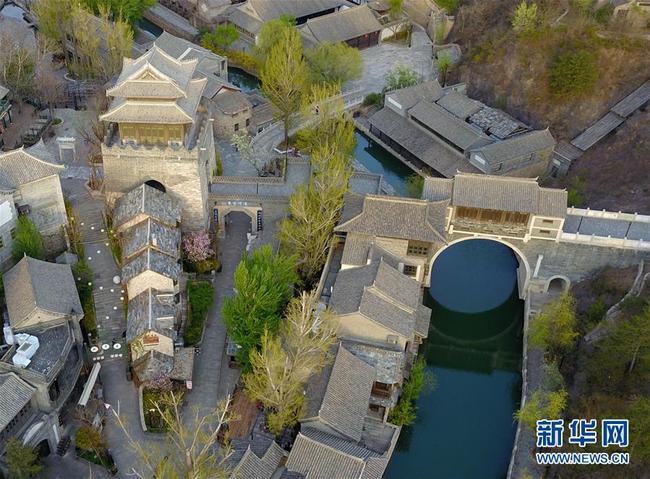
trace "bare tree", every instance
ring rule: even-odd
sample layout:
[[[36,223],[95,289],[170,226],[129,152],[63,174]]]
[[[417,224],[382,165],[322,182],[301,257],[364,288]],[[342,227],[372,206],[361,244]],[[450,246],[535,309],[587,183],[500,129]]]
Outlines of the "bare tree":
[[[190,417],[181,417],[182,395],[172,391],[164,394],[160,400],[153,403],[155,409],[167,430],[166,440],[158,447],[138,442],[129,431],[122,417],[113,409],[114,416],[119,426],[123,431],[129,444],[137,455],[138,468],[127,472],[141,479],[226,479],[230,474],[226,462],[230,452],[221,446],[218,441],[224,425],[233,418],[228,415],[228,406],[230,396],[213,411],[206,414],[196,409]]]

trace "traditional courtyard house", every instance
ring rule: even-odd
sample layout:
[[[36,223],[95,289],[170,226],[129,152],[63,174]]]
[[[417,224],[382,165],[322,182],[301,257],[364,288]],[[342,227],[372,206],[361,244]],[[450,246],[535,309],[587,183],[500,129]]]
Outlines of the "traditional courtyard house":
[[[104,169],[104,187],[110,204],[124,194],[143,183],[148,183],[169,194],[180,202],[183,215],[183,228],[190,230],[206,229],[209,223],[208,196],[208,181],[216,167],[213,132],[205,107],[199,105],[209,79],[197,73],[199,58],[177,59],[155,45],[149,51],[137,59],[125,59],[122,71],[114,86],[106,91],[113,99],[108,111],[99,118],[108,124],[108,131],[102,149]]]
[[[308,386],[305,418],[301,421],[300,430],[287,460],[286,469],[291,472],[301,474],[308,479],[350,478],[381,478],[391,456],[400,432],[399,428],[368,416],[368,407],[375,377],[375,369],[339,345],[334,363],[324,368],[318,377],[310,379]]]
[[[12,122],[11,111],[11,102],[8,97],[9,91],[7,88],[0,84],[0,151],[3,149],[4,143],[2,139],[2,135],[5,129],[7,129]]]
[[[431,256],[439,246],[446,243],[445,234],[445,218],[449,200],[433,201],[372,195],[364,196],[349,194],[346,199],[340,222],[334,231],[346,238],[341,265],[342,270],[357,266],[362,266],[382,257],[396,268],[400,272],[422,283],[428,280],[428,270]]]
[[[246,50],[251,49],[257,42],[257,36],[264,23],[285,16],[294,18],[298,26],[305,24],[308,20],[339,11],[343,7],[349,7],[355,4],[342,0],[249,0],[233,8],[227,15],[228,23],[233,24],[240,34],[240,40],[238,46]]]
[[[18,408],[14,431],[25,431],[21,436],[24,442],[32,444],[47,440],[50,450],[54,450],[62,435],[61,430],[63,424],[58,415],[61,408],[67,401],[78,379],[82,364],[82,336],[79,322],[84,315],[70,266],[25,257],[4,275],[4,281],[9,322],[4,327],[5,345],[0,363],[0,375],[20,389],[20,403],[12,406]],[[0,402],[7,405],[7,397],[1,396]],[[17,424],[24,420],[22,427]]]
[[[300,30],[306,48],[316,46],[321,43],[333,43],[344,42],[353,47],[361,49],[377,45],[379,41],[382,27],[372,11],[366,4],[357,6],[307,20]]]
[[[198,59],[197,75],[203,75],[207,80],[207,84],[203,92],[204,101],[213,119],[214,134],[219,137],[229,139],[235,132],[247,130],[252,127],[251,122],[253,106],[245,94],[237,87],[228,82],[228,66],[227,59],[216,54],[191,42],[165,32],[155,40],[155,45],[178,60]]]
[[[372,366],[376,373],[372,388],[370,401],[373,412],[380,418],[385,418],[389,409],[396,404],[405,372],[410,366],[423,339],[427,337],[431,310],[420,303],[421,287],[419,282],[402,274],[380,257],[368,265],[341,270],[337,275],[332,291],[329,306],[336,314],[337,336],[343,340],[348,351]]]
[[[59,175],[64,167],[57,163],[41,141],[28,148],[22,147],[12,151],[0,153],[0,262],[6,267],[12,252],[14,229],[19,215],[27,215],[35,224],[43,237],[47,253],[55,255],[65,249],[66,245],[65,229],[67,218]]]
[[[370,133],[406,161],[420,168],[428,169],[434,174],[449,178],[454,176],[457,171],[498,175],[525,176],[538,176],[547,172],[555,141],[548,129],[535,130],[511,117],[504,112],[467,97],[464,85],[441,88],[436,79],[415,86],[390,92],[386,94],[383,108],[370,118]]]
[[[13,437],[21,438],[24,433],[27,426],[31,425],[33,417],[38,414],[38,406],[35,400],[35,389],[13,373],[2,373],[0,376],[0,400],[2,403],[2,408],[0,408],[0,454],[4,452],[8,440]]]
[[[567,192],[564,190],[540,187],[535,178],[514,178],[478,175],[474,174],[458,174],[452,179],[426,178],[422,197],[432,201],[449,201],[445,228],[448,233],[479,232],[485,235],[491,235],[501,238],[510,238],[524,240],[537,239],[557,241],[560,237],[567,212]]]

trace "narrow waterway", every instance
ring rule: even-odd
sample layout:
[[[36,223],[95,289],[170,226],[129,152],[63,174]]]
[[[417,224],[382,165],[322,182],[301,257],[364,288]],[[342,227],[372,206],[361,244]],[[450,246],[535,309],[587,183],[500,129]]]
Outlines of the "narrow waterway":
[[[425,303],[432,308],[432,319],[428,338],[420,350],[427,360],[428,368],[436,377],[436,389],[420,396],[416,423],[403,429],[397,447],[384,477],[388,479],[412,478],[451,479],[502,479],[506,476],[516,429],[512,416],[519,404],[523,313],[523,302],[518,298],[516,269],[518,264],[514,254],[506,245],[486,240],[468,240],[454,245],[443,252],[435,261],[432,269],[431,288],[425,292]]]
[[[234,67],[228,66],[228,81],[234,85],[240,88],[243,92],[247,92],[261,88],[260,87],[260,82],[258,78],[241,69]]]

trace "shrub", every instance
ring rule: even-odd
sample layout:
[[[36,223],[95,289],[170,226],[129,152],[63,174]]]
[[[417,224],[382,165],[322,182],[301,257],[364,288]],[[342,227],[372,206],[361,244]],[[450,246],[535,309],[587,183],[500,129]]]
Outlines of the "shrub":
[[[215,176],[223,176],[223,161],[221,156],[218,150],[218,148],[215,148],[216,152],[216,165]]]
[[[562,53],[557,56],[550,66],[550,87],[551,93],[560,98],[567,98],[573,96],[579,96],[590,92],[593,88],[598,78],[599,73],[597,68],[595,55],[591,52],[586,50],[578,50]]]
[[[605,316],[607,312],[607,306],[602,296],[597,298],[597,300],[590,305],[585,313],[585,317],[588,326],[593,326],[599,323]]]
[[[515,10],[512,21],[513,30],[518,33],[531,33],[535,31],[539,24],[538,13],[538,9],[535,3],[528,4],[526,0],[522,0]]]
[[[35,223],[26,215],[19,216],[16,224],[12,255],[14,261],[20,261],[24,255],[41,260],[45,260],[45,249],[42,237]]]
[[[88,451],[93,451],[99,453],[105,449],[105,443],[100,430],[97,428],[90,425],[83,425],[76,431],[75,443],[76,447]]]
[[[583,190],[584,185],[584,181],[580,177],[576,177],[571,184],[568,189],[568,193],[567,202],[569,206],[576,207],[580,207],[584,204],[585,200]]]
[[[428,391],[432,390],[435,386],[435,379],[432,373],[426,370],[426,361],[423,355],[415,360],[409,377],[405,382],[402,389],[402,394],[396,406],[390,411],[388,419],[390,423],[400,426],[412,424],[416,418],[417,407],[415,403],[423,390]]]
[[[208,312],[212,305],[214,300],[214,289],[211,283],[205,282],[187,282],[189,310],[188,321],[185,328],[184,338],[186,345],[192,345],[197,344],[200,340],[202,335],[204,322],[205,322]]]
[[[424,184],[424,177],[416,173],[415,173],[407,177],[406,182],[406,187],[408,196],[415,198],[421,198]]]
[[[382,94],[380,93],[369,93],[369,94],[365,96],[363,102],[363,106],[369,106],[373,105],[378,106],[382,106],[384,99]]]
[[[84,316],[81,322],[81,327],[86,338],[89,333],[94,338],[97,333],[97,329],[94,305],[92,280],[93,282],[93,274],[92,270],[88,264],[84,259],[80,259],[78,263],[74,265],[72,269],[84,314]]]
[[[460,2],[460,0],[435,0],[435,2],[439,7],[444,9],[449,13],[453,13],[458,9]]]
[[[416,85],[420,82],[420,78],[418,74],[407,66],[402,65],[398,65],[385,75],[386,88],[385,86],[386,91],[396,90]]]

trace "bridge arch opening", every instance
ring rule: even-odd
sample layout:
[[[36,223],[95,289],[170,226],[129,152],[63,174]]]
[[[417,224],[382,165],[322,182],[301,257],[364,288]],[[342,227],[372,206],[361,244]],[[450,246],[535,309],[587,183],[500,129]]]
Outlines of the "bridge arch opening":
[[[166,193],[166,189],[164,185],[160,182],[152,179],[145,182],[145,184],[160,191],[164,193]]]
[[[563,276],[553,276],[547,281],[546,286],[546,292],[553,294],[560,294],[565,292],[569,289],[570,281],[567,277]]]
[[[517,247],[506,241],[495,238],[482,238],[468,237],[452,241],[435,253],[432,257],[429,265],[430,281],[433,274],[435,262],[441,255],[461,242],[474,241],[476,242],[483,241],[499,243],[509,248],[513,253],[518,263],[517,272],[517,282],[520,299],[525,299],[528,286],[531,276],[531,268],[525,255]]]

